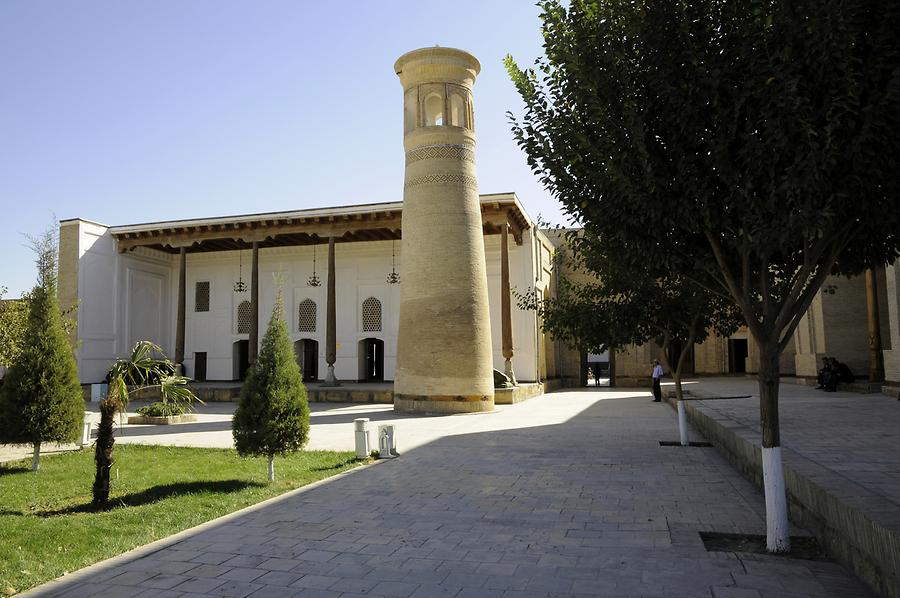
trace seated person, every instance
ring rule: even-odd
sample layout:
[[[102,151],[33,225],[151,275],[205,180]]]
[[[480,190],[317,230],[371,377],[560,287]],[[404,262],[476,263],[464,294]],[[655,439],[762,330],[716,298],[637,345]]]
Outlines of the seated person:
[[[837,368],[838,381],[842,383],[851,383],[855,381],[855,377],[850,368],[846,364],[838,362]]]
[[[836,391],[837,383],[851,383],[856,379],[848,366],[836,359],[832,359],[832,368],[826,381],[826,391],[831,392]]]

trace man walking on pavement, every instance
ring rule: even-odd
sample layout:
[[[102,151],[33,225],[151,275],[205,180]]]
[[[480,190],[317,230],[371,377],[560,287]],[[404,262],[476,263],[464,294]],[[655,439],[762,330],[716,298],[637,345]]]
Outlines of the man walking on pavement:
[[[653,364],[654,364],[651,375],[652,379],[654,402],[661,402],[661,379],[663,375],[663,369],[658,360],[654,360]]]

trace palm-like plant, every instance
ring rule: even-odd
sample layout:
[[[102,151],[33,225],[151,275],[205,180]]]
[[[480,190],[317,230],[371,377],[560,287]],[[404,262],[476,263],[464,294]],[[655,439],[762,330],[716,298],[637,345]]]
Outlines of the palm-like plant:
[[[100,402],[101,421],[99,425],[95,451],[96,473],[93,489],[93,505],[96,509],[105,507],[109,498],[110,484],[110,470],[113,464],[112,453],[114,442],[113,425],[115,414],[125,410],[129,401],[129,393],[140,389],[159,388],[161,404],[170,404],[188,411],[194,401],[202,403],[187,386],[188,378],[174,374],[175,368],[159,346],[149,341],[139,341],[134,345],[130,358],[117,360],[111,367],[108,374],[109,387],[107,397]]]

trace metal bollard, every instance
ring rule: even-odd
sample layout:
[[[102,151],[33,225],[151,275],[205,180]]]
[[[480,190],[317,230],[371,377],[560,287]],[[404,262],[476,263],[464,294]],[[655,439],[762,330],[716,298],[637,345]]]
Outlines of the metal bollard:
[[[355,434],[355,443],[356,457],[359,459],[363,459],[368,457],[370,452],[369,431],[368,426],[369,422],[369,418],[358,418],[354,420]]]
[[[85,412],[83,422],[83,427],[81,440],[79,444],[82,447],[91,443],[92,415],[90,412]]]

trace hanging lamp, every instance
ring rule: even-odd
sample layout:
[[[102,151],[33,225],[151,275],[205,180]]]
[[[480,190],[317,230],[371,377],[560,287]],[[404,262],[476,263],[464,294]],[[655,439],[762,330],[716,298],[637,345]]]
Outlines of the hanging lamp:
[[[400,275],[396,272],[395,265],[395,242],[396,241],[392,240],[392,270],[390,274],[386,278],[387,283],[392,285],[400,283]]]
[[[233,288],[234,292],[239,293],[244,293],[247,289],[247,285],[243,282],[242,277],[242,252],[243,251],[239,250],[239,279],[234,283]]]
[[[307,285],[311,287],[319,287],[321,284],[321,280],[316,274],[316,246],[314,243],[313,248],[313,271],[312,276],[309,277],[307,281]]]

